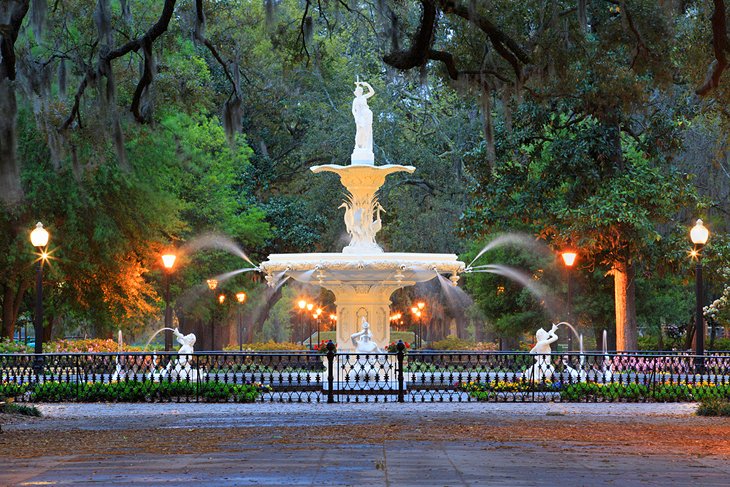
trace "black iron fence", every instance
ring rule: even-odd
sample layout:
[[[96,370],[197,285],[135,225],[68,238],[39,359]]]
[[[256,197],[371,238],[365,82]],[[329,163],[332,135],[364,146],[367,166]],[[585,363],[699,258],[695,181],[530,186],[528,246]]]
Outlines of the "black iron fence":
[[[0,354],[0,396],[28,402],[69,401],[150,402],[164,401],[187,402],[380,402],[487,401],[513,402],[560,401],[582,402],[589,401],[692,401],[707,397],[730,397],[730,355],[711,355],[624,353],[557,353],[538,355],[520,352],[476,352],[400,351],[393,353],[358,354],[331,351],[321,354],[314,352],[234,352],[181,354],[173,353],[134,353]]]

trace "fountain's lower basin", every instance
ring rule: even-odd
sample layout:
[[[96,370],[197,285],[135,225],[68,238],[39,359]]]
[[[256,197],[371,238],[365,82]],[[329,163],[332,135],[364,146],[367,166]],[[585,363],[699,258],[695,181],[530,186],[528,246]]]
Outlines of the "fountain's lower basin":
[[[337,309],[337,347],[342,351],[355,349],[348,337],[357,331],[361,318],[365,317],[370,324],[374,339],[381,349],[390,343],[390,297],[396,289],[433,279],[439,274],[448,274],[455,285],[464,269],[466,265],[454,254],[408,253],[386,253],[358,254],[328,253],[273,254],[259,268],[267,275],[267,281],[273,285],[286,275],[300,282],[321,286],[334,292]]]

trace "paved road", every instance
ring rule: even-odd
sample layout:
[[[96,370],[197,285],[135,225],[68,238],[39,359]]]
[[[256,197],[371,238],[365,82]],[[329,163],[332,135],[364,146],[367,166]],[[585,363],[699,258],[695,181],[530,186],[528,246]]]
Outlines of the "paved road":
[[[557,486],[635,485],[678,486],[727,486],[730,475],[729,420],[692,417],[693,404],[274,404],[270,405],[200,404],[151,404],[135,405],[63,404],[40,406],[46,417],[5,426],[0,441],[0,485],[288,485],[320,485]]]

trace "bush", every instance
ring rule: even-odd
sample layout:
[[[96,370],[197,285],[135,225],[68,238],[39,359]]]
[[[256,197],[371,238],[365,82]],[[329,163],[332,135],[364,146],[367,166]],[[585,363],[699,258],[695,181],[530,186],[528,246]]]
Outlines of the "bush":
[[[727,398],[709,397],[701,400],[698,408],[696,414],[700,416],[730,416],[730,402]]]
[[[640,384],[599,383],[585,382],[566,385],[561,392],[561,399],[567,401],[645,401],[668,402],[683,402],[701,400],[705,398],[730,398],[730,385],[726,384],[717,385],[709,382],[697,383],[658,383],[651,386]]]
[[[472,351],[497,350],[497,344],[490,342],[476,342],[469,340],[459,338],[453,335],[449,335],[446,339],[439,340],[431,343],[430,348],[437,350],[468,350]]]
[[[654,350],[658,350],[659,346],[658,345],[659,341],[657,336],[653,335],[645,335],[643,336],[639,336],[637,340],[638,350],[650,351]]]
[[[23,405],[12,403],[8,403],[0,406],[0,412],[8,414],[14,414],[27,416],[40,417],[41,413],[36,407],[32,406]]]
[[[300,350],[305,350],[307,347],[299,343],[283,342],[279,343],[272,340],[265,342],[259,342],[247,344],[243,344],[243,351],[277,351]],[[224,351],[238,351],[240,347],[236,346],[224,347]]]
[[[8,338],[3,338],[5,339],[0,339],[0,354],[17,353],[27,353],[28,351],[25,343],[17,342]]]
[[[721,351],[726,351],[730,350],[730,338],[716,338],[713,345],[712,350]],[[709,338],[708,338],[706,343],[707,343],[709,347]]]
[[[75,383],[49,381],[38,384],[20,384],[7,383],[0,385],[0,394],[9,397],[25,396],[30,400],[40,402],[64,402],[68,401],[89,402],[138,402],[161,401],[184,398],[201,398],[212,401],[254,402],[261,392],[268,390],[268,386],[257,384],[234,384],[219,382],[204,382],[200,383],[181,381],[170,382],[136,381],[126,381],[106,383],[97,382]]]

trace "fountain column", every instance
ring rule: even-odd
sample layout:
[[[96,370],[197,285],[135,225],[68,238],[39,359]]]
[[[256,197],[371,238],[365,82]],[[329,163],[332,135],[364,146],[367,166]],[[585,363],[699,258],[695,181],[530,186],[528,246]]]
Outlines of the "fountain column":
[[[395,290],[403,286],[356,285],[324,285],[334,293],[337,312],[336,341],[340,350],[354,350],[349,336],[360,331],[359,325],[361,321],[361,317],[365,317],[369,324],[374,340],[381,349],[390,344],[390,297]]]

